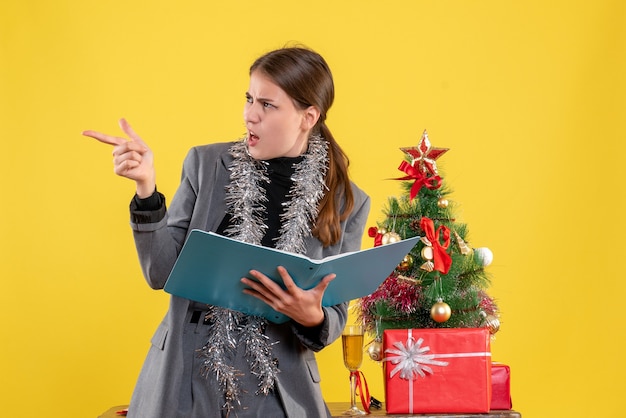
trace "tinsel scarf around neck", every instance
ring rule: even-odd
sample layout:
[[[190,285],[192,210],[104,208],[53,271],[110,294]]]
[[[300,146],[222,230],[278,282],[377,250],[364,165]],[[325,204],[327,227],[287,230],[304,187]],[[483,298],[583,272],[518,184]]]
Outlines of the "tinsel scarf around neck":
[[[272,346],[279,342],[270,342],[264,332],[267,322],[264,318],[246,315],[242,313],[210,305],[207,317],[212,337],[199,352],[204,357],[202,373],[214,374],[225,397],[224,409],[229,411],[239,405],[241,390],[237,376],[241,371],[235,369],[227,360],[239,345],[245,344],[247,362],[251,373],[259,379],[257,394],[267,395],[273,389],[279,371],[272,354]],[[275,249],[298,253],[306,252],[305,239],[311,232],[311,226],[317,217],[319,202],[327,190],[324,180],[328,165],[328,144],[320,135],[309,137],[307,153],[293,166],[292,185],[284,202]],[[270,181],[267,171],[268,162],[254,159],[249,154],[245,140],[233,144],[229,151],[234,158],[230,166],[230,183],[227,187],[226,202],[231,220],[230,225],[225,231],[226,235],[243,242],[260,245],[267,231],[266,216],[267,197],[264,186]]]

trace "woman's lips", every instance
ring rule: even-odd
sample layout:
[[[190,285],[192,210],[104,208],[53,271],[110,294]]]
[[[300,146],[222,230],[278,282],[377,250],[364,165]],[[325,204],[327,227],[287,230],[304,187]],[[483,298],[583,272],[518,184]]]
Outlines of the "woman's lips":
[[[248,137],[248,141],[247,141],[249,146],[255,146],[259,141],[259,137],[253,133],[251,132],[249,132]]]

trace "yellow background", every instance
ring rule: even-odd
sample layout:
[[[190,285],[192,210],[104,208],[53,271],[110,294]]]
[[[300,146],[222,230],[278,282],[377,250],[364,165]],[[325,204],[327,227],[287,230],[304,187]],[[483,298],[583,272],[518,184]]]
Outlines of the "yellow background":
[[[620,416],[624,367],[624,215],[626,88],[626,5],[622,0],[574,1],[380,1],[358,0],[304,2],[196,1],[12,0],[0,4],[0,232],[1,236],[0,341],[0,415],[15,417],[94,417],[113,405],[127,403],[152,334],[167,307],[167,294],[151,291],[141,277],[128,224],[127,206],[134,186],[113,174],[109,147],[79,135],[86,128],[118,134],[117,119],[125,116],[155,151],[159,187],[170,199],[177,186],[183,156],[192,145],[234,139],[244,131],[241,117],[249,63],[260,54],[294,40],[322,52],[334,71],[337,93],[328,123],[351,157],[351,176],[373,197],[370,225],[374,225],[388,196],[400,194],[397,168],[403,156],[398,147],[415,145],[426,128],[434,145],[452,149],[438,161],[471,234],[471,245],[490,247],[495,255],[490,293],[498,299],[502,312],[502,329],[493,345],[494,359],[511,365],[514,408],[527,417]],[[337,343],[319,355],[326,400],[348,401],[348,379]],[[380,365],[366,358],[363,368],[375,398],[384,398]]]

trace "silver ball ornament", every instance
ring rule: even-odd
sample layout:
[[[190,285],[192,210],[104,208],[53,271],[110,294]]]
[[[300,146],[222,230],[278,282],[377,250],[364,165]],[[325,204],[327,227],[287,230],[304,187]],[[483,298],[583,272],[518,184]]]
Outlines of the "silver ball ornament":
[[[478,262],[484,267],[488,266],[492,263],[493,259],[493,254],[491,250],[489,248],[485,247],[482,247],[474,249],[474,252]]]

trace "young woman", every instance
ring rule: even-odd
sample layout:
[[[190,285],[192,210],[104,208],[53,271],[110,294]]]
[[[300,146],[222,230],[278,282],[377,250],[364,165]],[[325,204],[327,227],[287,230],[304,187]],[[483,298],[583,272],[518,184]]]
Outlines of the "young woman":
[[[212,231],[243,241],[303,254],[317,259],[343,252],[359,250],[370,204],[368,196],[349,180],[347,158],[324,122],[335,97],[331,72],[320,54],[304,48],[291,47],[272,51],[258,58],[250,68],[250,81],[243,113],[248,135],[240,141],[199,146],[191,149],[184,162],[181,183],[168,209],[164,197],[156,189],[152,152],[124,119],[119,122],[128,139],[85,130],[85,135],[113,146],[115,172],[136,182],[136,194],[131,203],[131,226],[144,275],[151,288],[162,289],[189,232],[193,229]],[[258,298],[291,319],[287,323],[275,324],[261,318],[172,296],[168,312],[156,332],[130,402],[128,417],[168,418],[219,417],[315,417],[330,416],[321,394],[319,373],[314,354],[339,337],[347,319],[347,304],[321,307],[323,293],[335,275],[329,274],[312,290],[299,289],[284,268],[277,266],[285,291],[260,271],[250,270],[254,280],[238,277],[247,287],[246,293]]]

